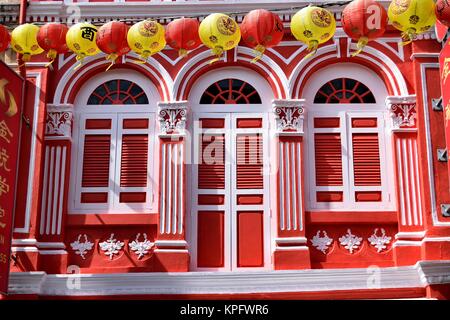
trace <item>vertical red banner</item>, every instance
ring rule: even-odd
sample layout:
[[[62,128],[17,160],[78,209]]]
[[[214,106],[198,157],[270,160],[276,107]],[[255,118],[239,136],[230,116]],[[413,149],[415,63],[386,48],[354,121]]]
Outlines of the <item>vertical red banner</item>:
[[[20,139],[20,124],[23,95],[24,81],[21,77],[0,60],[0,293],[7,293],[9,273],[14,211],[15,205],[15,196],[18,162],[18,155]]]

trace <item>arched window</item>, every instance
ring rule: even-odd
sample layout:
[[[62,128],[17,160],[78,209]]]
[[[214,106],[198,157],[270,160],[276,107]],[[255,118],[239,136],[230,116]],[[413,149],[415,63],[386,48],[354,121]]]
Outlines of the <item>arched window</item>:
[[[308,146],[309,176],[309,199],[308,204],[309,210],[364,211],[375,211],[390,210],[393,206],[393,199],[387,177],[389,164],[386,160],[388,156],[386,144],[385,115],[386,109],[383,103],[386,97],[383,93],[385,87],[381,80],[370,71],[353,66],[346,67],[340,66],[322,70],[311,78],[311,84],[306,86],[304,90],[312,90],[307,94],[314,102],[308,107],[307,142]],[[332,76],[331,80],[326,80],[326,76]]]
[[[142,88],[133,82],[127,80],[121,79],[108,81],[98,86],[91,94],[88,100],[87,105],[121,105],[144,104],[148,104],[148,99],[145,93]]]
[[[376,103],[375,97],[368,87],[362,83],[358,81],[348,78],[338,78],[328,82],[321,87],[315,96],[314,103],[343,104],[347,104],[366,103],[371,104]]]
[[[218,81],[208,87],[201,97],[200,104],[261,104],[261,99],[258,93],[254,87],[246,82],[236,79],[224,79],[219,81]]]
[[[83,213],[136,213],[151,212],[153,202],[152,183],[154,156],[153,148],[155,117],[152,107],[149,103],[149,98],[142,86],[131,80],[147,81],[138,76],[130,75],[130,80],[122,78],[108,79],[105,75],[101,75],[86,84],[80,92],[80,97],[75,106],[75,123],[73,151],[73,159],[74,180],[71,205],[72,211]]]

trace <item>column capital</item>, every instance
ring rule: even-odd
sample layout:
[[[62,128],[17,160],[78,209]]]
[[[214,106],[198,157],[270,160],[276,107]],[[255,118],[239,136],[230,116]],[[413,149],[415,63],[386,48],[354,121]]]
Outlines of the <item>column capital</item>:
[[[394,132],[417,132],[417,112],[416,95],[409,95],[407,96],[390,96],[386,98],[386,104],[390,114],[391,122],[391,130]]]
[[[304,109],[305,99],[277,99],[272,101],[273,111],[276,117],[277,129],[277,135],[300,136],[304,133],[303,127],[304,117]]]
[[[171,102],[158,102],[158,119],[160,123],[160,129],[159,136],[162,137],[185,136],[186,118],[188,106],[188,101],[173,101]]]
[[[73,109],[73,105],[47,105],[47,110],[45,132],[45,140],[71,140],[72,131]]]

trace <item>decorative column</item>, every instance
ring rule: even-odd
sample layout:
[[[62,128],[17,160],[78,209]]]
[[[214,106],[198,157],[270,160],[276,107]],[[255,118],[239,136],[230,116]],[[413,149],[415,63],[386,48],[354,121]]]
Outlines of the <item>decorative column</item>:
[[[397,188],[397,197],[398,227],[399,231],[395,238],[397,238],[393,245],[397,264],[402,265],[410,265],[420,260],[421,240],[425,237],[425,232],[423,214],[423,197],[419,171],[419,161],[417,135],[417,114],[416,95],[411,96],[395,97],[387,97],[387,103],[391,120],[390,127],[392,131],[393,138],[393,153],[395,157]]]
[[[306,244],[307,240],[305,234],[304,186],[303,153],[303,144],[304,100],[273,100],[273,111],[275,115],[277,126],[276,130],[277,140],[277,155],[278,159],[277,182],[278,207],[277,210],[277,237],[275,240],[276,246],[274,254],[274,266],[276,270],[295,269],[299,269],[310,268],[310,259],[309,250]]]
[[[186,219],[186,181],[185,148],[186,132],[185,132],[187,109],[187,101],[181,101],[179,102],[160,102],[159,105],[158,115],[160,124],[160,130],[159,134],[160,142],[160,204],[158,230],[155,253],[156,261],[155,271],[188,271],[189,267],[189,253],[187,248],[185,223]]]
[[[40,270],[44,270],[50,273],[66,273],[67,261],[67,253],[64,242],[64,223],[67,212],[69,169],[72,129],[73,105],[68,105],[60,106],[48,105],[47,112],[45,130],[45,137],[43,179],[42,189],[40,189],[40,212],[37,229],[38,233],[37,237],[38,241]]]

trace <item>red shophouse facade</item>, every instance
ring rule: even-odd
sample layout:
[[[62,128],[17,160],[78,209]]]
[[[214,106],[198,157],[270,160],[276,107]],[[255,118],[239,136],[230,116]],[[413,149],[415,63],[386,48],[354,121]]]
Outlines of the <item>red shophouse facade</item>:
[[[447,163],[437,155],[445,146],[445,117],[437,102],[441,96],[439,54],[442,48],[433,31],[422,35],[410,45],[400,46],[401,36],[392,26],[382,38],[369,44],[359,56],[350,56],[356,47],[342,30],[339,23],[342,7],[332,7],[339,25],[334,38],[320,47],[315,57],[304,59],[307,50],[289,34],[290,7],[303,1],[280,3],[273,1],[214,1],[86,2],[34,1],[28,7],[27,22],[66,21],[80,8],[81,18],[100,24],[113,19],[141,19],[202,12],[245,12],[255,8],[286,9],[281,15],[286,31],[281,45],[267,50],[262,59],[253,64],[254,52],[243,44],[230,51],[218,62],[210,64],[210,51],[202,46],[183,58],[169,48],[149,58],[146,64],[137,64],[138,57],[131,53],[105,73],[109,63],[102,54],[87,59],[79,69],[74,54],[61,55],[49,69],[42,54],[28,63],[24,115],[30,124],[22,126],[18,185],[11,261],[10,294],[14,297],[149,297],[221,298],[225,297],[324,298],[448,298],[450,278],[450,218],[440,209],[450,202]]]

